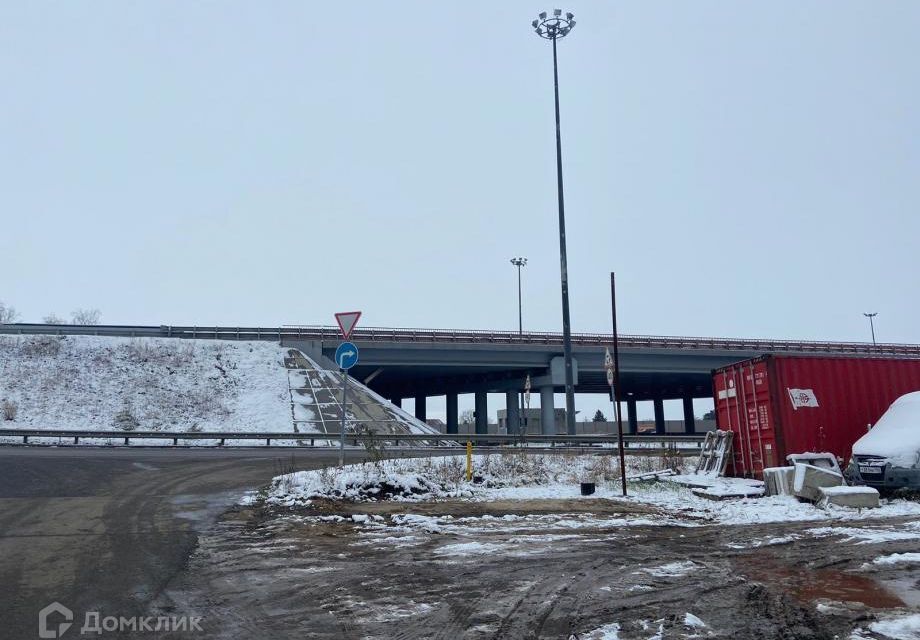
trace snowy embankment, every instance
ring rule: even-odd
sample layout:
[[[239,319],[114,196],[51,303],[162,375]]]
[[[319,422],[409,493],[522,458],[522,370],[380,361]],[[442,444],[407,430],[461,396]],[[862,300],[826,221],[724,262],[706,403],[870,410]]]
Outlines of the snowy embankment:
[[[277,432],[292,431],[290,398],[282,348],[272,342],[195,341],[161,338],[118,338],[83,336],[0,336],[0,401],[15,407],[15,419],[0,421],[0,429],[112,430],[123,434],[130,431]]]
[[[473,482],[465,479],[465,459],[461,456],[386,460],[337,468],[297,472],[275,477],[264,500],[271,505],[286,507],[307,506],[315,499],[362,501],[393,500],[409,502],[455,499],[482,501],[514,500],[581,499],[580,482],[595,482],[598,490],[588,498],[636,503],[658,508],[661,524],[759,524],[798,521],[855,520],[901,516],[920,516],[920,503],[904,500],[883,500],[881,508],[860,510],[835,507],[821,509],[790,496],[715,501],[695,496],[689,488],[667,480],[628,482],[628,498],[622,498],[617,462],[614,457],[588,454],[553,454],[533,455],[503,453],[474,456]],[[646,472],[661,459],[633,457],[627,461],[627,473]],[[919,527],[915,536],[920,539]]]

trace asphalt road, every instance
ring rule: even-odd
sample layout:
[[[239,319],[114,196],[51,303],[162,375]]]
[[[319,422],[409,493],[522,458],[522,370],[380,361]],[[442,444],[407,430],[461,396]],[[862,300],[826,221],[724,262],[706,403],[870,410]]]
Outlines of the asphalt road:
[[[149,604],[184,567],[202,532],[245,491],[265,484],[295,457],[298,469],[336,464],[337,451],[224,450],[0,448],[0,638],[38,638],[38,612],[51,602],[59,602],[76,612],[74,627],[64,637],[78,636],[85,611],[100,611],[102,616],[146,615]],[[359,459],[363,452],[352,452]]]

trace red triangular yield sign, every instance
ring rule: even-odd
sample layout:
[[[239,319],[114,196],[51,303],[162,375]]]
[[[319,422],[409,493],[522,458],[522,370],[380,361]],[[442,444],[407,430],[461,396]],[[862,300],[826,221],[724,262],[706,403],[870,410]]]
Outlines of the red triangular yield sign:
[[[344,338],[347,340],[352,332],[362,314],[361,310],[360,311],[344,312],[336,313],[335,317]]]

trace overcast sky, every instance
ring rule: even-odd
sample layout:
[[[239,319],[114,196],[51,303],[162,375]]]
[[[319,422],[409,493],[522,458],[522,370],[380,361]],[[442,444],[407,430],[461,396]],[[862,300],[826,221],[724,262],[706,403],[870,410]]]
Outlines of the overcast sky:
[[[107,323],[261,325],[332,323],[335,310],[363,309],[365,326],[516,328],[517,303],[512,255],[529,257],[523,280],[525,326],[549,330],[561,327],[550,46],[533,34],[529,23],[542,5],[522,2],[261,3],[257,2],[6,2],[0,5],[0,200],[2,211],[0,297],[30,320],[87,306],[100,308]],[[917,257],[920,144],[918,117],[920,2],[652,2],[644,1],[571,5],[579,25],[559,46],[573,330],[609,330],[609,271],[619,273],[621,329],[630,333],[842,339],[867,339],[866,311],[877,311],[880,340],[920,342]]]

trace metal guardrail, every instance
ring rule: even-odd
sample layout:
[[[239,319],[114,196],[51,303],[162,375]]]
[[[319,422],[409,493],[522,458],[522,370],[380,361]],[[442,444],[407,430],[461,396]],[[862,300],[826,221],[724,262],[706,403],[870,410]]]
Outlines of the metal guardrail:
[[[0,334],[58,335],[87,335],[129,337],[168,337],[198,339],[249,340],[273,340],[294,339],[330,341],[339,339],[339,328],[326,326],[241,327],[95,325],[0,324]],[[620,348],[640,348],[706,350],[738,350],[760,352],[779,352],[876,355],[920,357],[920,345],[912,344],[817,341],[632,335],[619,335]],[[512,331],[466,330],[367,327],[354,330],[352,339],[359,342],[458,343],[495,344],[562,345],[562,334],[553,332],[526,332],[522,334]],[[578,346],[608,346],[612,341],[611,334],[573,333],[572,344]]]
[[[29,438],[52,438],[73,440],[64,444],[79,444],[79,440],[96,439],[122,440],[127,447],[131,440],[172,440],[172,446],[179,446],[180,441],[217,440],[220,447],[228,440],[246,440],[271,446],[272,441],[295,441],[301,443],[308,441],[312,447],[316,441],[333,441],[338,444],[339,434],[318,432],[299,433],[291,432],[258,433],[210,432],[168,432],[146,431],[131,432],[64,430],[16,429],[0,429],[0,438],[22,438],[22,444],[29,444]],[[529,434],[524,436],[511,434],[432,434],[346,433],[346,440],[353,444],[368,442],[415,443],[431,447],[452,447],[467,442],[494,444],[537,444],[560,445],[617,444],[617,436],[608,434],[552,435]],[[656,445],[661,448],[678,445],[686,445],[678,448],[699,450],[706,434],[666,435],[624,435],[624,445],[644,443]]]

